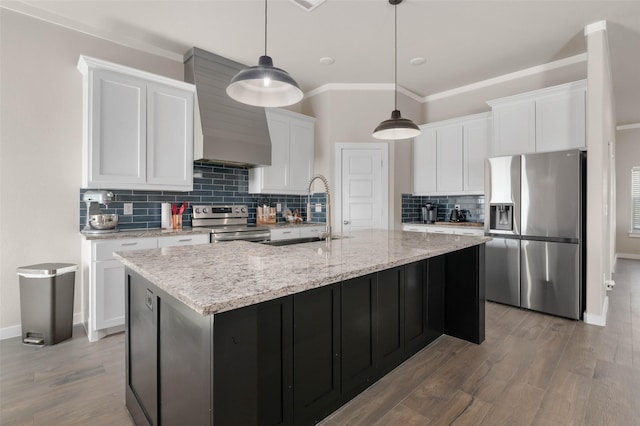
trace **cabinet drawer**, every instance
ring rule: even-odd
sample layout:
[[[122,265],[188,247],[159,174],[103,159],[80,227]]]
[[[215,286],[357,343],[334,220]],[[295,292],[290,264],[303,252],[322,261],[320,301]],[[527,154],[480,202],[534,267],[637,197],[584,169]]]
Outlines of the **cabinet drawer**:
[[[202,244],[206,244],[210,243],[210,234],[199,234],[193,235],[179,235],[163,237],[158,238],[158,248],[177,246],[191,245]]]
[[[455,230],[453,228],[441,227],[428,227],[426,232],[429,233],[449,234],[454,234]]]
[[[323,226],[309,226],[307,227],[301,227],[300,230],[299,236],[302,238],[314,237],[318,237],[320,234],[324,233],[325,227]]]
[[[483,236],[484,234],[484,230],[482,229],[462,229],[458,228],[456,229],[455,230],[455,234],[458,235]]]
[[[92,255],[93,261],[109,260],[113,259],[113,252],[120,251],[125,251],[154,248],[157,248],[157,238],[143,238],[141,239],[121,239],[110,241],[95,242],[93,245]]]
[[[282,228],[280,229],[270,229],[270,237],[271,241],[285,240],[290,239],[295,239],[300,237],[300,228]]]
[[[427,233],[427,228],[426,226],[412,225],[414,226],[408,225],[403,225],[402,231],[417,232]]]

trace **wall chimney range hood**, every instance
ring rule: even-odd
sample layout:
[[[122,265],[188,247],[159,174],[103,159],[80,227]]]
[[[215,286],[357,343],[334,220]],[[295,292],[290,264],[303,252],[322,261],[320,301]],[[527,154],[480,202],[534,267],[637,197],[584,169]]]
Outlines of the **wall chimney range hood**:
[[[194,137],[194,161],[200,161],[247,166],[271,166],[271,142],[266,117],[265,108],[242,104],[230,98],[225,91],[231,80],[245,65],[195,47],[187,52],[184,57],[185,81],[196,85],[196,95]]]

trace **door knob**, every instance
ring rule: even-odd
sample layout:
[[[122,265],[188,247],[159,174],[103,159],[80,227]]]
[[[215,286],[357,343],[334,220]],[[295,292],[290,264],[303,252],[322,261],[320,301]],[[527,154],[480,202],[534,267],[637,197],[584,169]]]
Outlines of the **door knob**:
[[[346,225],[350,224],[350,221],[349,220],[345,220],[344,219],[343,224]]]

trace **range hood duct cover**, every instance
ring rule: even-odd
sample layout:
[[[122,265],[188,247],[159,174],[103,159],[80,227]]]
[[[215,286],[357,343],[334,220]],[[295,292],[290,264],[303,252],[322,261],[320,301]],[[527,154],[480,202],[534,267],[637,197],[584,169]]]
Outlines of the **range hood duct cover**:
[[[185,73],[185,81],[196,85],[196,102],[194,140],[194,161],[201,161],[249,166],[262,166],[271,165],[271,142],[266,117],[265,108],[242,104],[230,98],[226,92],[226,88],[233,77],[239,70],[243,69],[245,65],[195,47],[187,52],[184,57]]]

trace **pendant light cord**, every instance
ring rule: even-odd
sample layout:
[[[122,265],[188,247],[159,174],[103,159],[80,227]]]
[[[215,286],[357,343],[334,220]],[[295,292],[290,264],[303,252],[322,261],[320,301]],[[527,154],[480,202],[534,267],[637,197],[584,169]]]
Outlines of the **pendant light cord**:
[[[265,46],[264,50],[265,50],[264,56],[267,56],[267,0],[265,0],[265,14],[264,12],[265,18],[264,17],[265,22],[264,29],[265,34],[264,38],[265,42]]]
[[[394,4],[394,32],[395,30],[394,37],[395,41],[394,42],[394,82],[395,86],[394,93],[394,110],[397,110],[397,91],[398,93],[397,86],[397,37],[398,39],[397,32],[397,4]]]

